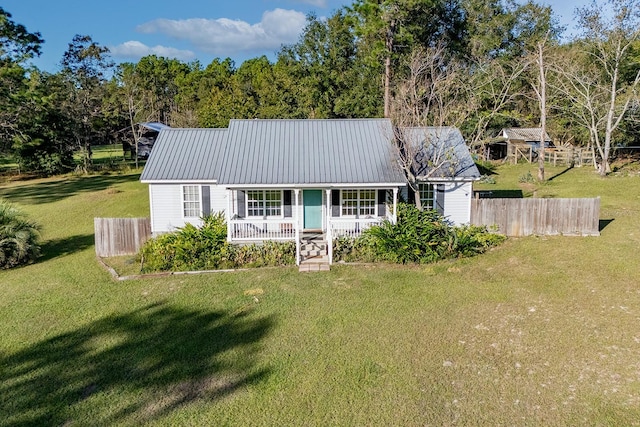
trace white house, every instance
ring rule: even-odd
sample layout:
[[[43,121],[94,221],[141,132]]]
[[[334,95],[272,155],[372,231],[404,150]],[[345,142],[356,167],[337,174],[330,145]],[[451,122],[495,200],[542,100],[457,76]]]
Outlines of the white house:
[[[228,226],[228,241],[243,242],[267,240],[296,240],[299,254],[302,236],[307,232],[321,233],[327,243],[329,263],[332,257],[331,242],[338,236],[356,236],[369,226],[385,218],[395,221],[397,200],[408,197],[407,181],[399,163],[398,151],[391,142],[392,128],[389,119],[341,119],[337,120],[232,120],[227,129],[190,129],[170,128],[162,130],[141,176],[141,182],[149,184],[151,227],[154,234],[171,231],[188,223],[199,225],[204,214],[220,211],[225,213]],[[415,175],[420,182],[419,189],[423,206],[436,209],[456,224],[469,223],[473,183],[480,176],[459,131],[454,128],[437,128],[413,128],[405,130],[415,144]]]

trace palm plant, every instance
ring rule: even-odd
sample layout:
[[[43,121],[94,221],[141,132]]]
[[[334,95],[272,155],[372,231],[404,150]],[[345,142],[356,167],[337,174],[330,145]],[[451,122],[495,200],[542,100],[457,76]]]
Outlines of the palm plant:
[[[34,261],[40,255],[40,247],[38,243],[40,235],[39,233],[40,227],[37,223],[27,218],[24,213],[5,200],[0,200],[0,269],[5,269]]]

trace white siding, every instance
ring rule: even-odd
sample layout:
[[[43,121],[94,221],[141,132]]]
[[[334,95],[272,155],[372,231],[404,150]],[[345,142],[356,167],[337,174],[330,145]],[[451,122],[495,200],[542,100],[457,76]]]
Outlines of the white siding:
[[[215,185],[210,185],[210,212],[212,213],[221,212],[225,213],[227,208],[227,198],[228,192],[223,186]]]
[[[197,226],[201,225],[200,219],[196,218],[188,218],[188,222],[183,216],[182,197],[182,184],[149,184],[152,232],[155,236],[155,234],[173,231],[189,222]],[[210,185],[210,208],[212,213],[226,210],[227,203],[226,200],[227,192],[222,186]]]
[[[451,182],[445,184],[444,216],[456,225],[468,224],[470,221],[470,216],[472,192],[472,182]]]

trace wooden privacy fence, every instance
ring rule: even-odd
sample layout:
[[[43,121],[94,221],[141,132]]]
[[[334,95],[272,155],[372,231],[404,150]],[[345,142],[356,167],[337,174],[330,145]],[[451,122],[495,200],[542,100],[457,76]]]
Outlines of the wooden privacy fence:
[[[106,257],[136,254],[144,243],[151,237],[151,227],[149,218],[94,218],[95,244],[96,255],[100,257]]]
[[[495,199],[472,199],[471,223],[475,225],[485,225],[489,227],[497,227],[497,231],[508,236],[549,235],[566,235],[599,236],[599,222],[600,198],[541,198],[511,199],[507,198]]]

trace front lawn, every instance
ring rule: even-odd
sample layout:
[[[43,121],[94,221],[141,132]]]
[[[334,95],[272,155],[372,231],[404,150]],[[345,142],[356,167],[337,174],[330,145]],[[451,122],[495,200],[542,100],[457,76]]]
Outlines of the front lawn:
[[[547,197],[602,197],[601,237],[537,237],[513,239],[478,257],[418,266],[333,266],[329,273],[300,274],[295,267],[115,282],[96,262],[93,245],[93,216],[148,216],[148,191],[135,174],[60,178],[13,183],[0,189],[4,195],[43,225],[43,257],[36,264],[0,273],[0,426],[21,425],[360,425],[640,425],[640,264],[634,261],[640,242],[640,176],[621,176],[602,179],[587,168],[546,172],[555,179],[542,185],[519,184],[518,177],[535,168],[525,165],[499,167],[495,183],[482,186],[491,191],[512,189]]]

